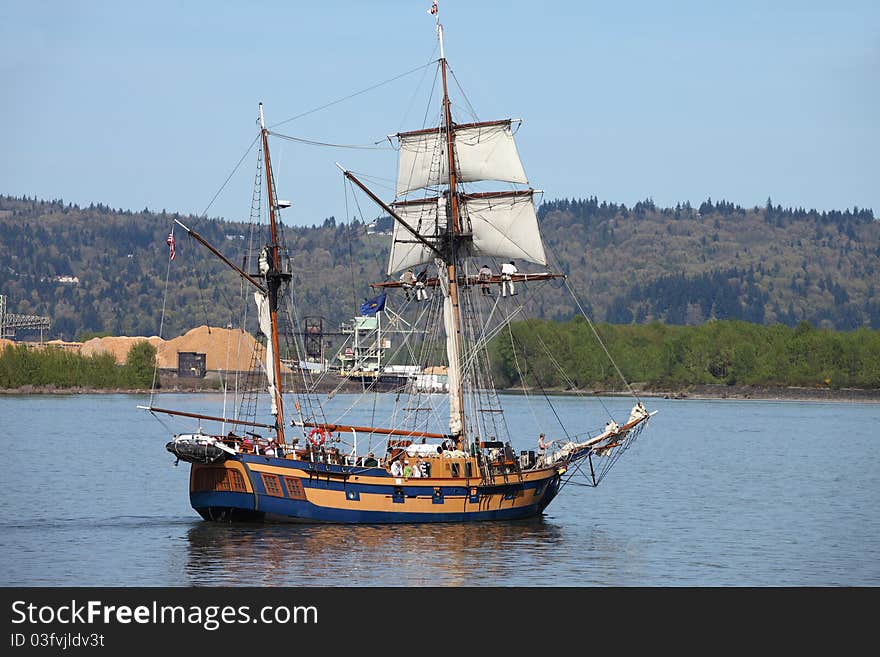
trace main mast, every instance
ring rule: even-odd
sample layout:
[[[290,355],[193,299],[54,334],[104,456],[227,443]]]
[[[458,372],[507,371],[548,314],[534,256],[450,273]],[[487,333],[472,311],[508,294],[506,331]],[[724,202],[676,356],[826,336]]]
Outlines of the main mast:
[[[363,190],[395,220],[387,274],[435,262],[439,270],[436,281],[441,290],[448,370],[449,432],[464,449],[468,447],[462,365],[465,342],[462,320],[458,264],[467,257],[504,257],[547,265],[533,201],[534,190],[467,194],[459,190],[460,184],[488,180],[498,180],[518,184],[529,184],[513,141],[511,126],[513,119],[455,125],[453,121],[448,86],[448,64],[445,57],[442,26],[437,19],[436,26],[440,52],[439,62],[442,86],[442,116],[436,127],[396,133],[400,144],[396,198],[400,199],[411,192],[444,188],[439,195],[396,201],[390,205],[384,203],[351,173],[338,164],[345,176]],[[436,1],[430,12],[437,15]],[[398,283],[385,283],[381,286],[398,286]]]
[[[265,274],[268,290],[269,312],[271,327],[271,333],[270,337],[273,355],[272,361],[269,365],[273,368],[274,384],[272,392],[274,396],[274,407],[277,412],[275,429],[278,443],[284,444],[284,418],[282,398],[282,386],[277,316],[278,294],[283,278],[281,271],[279,259],[276,220],[276,205],[274,191],[274,180],[271,167],[268,140],[269,131],[265,127],[262,102],[259,107],[261,133],[268,192],[269,216],[271,243],[268,247],[268,270]]]
[[[443,112],[446,131],[449,181],[449,198],[451,205],[449,252],[445,259],[447,272],[448,294],[444,299],[444,321],[447,334],[447,349],[450,410],[450,432],[462,440],[462,447],[466,448],[464,404],[461,375],[461,329],[456,270],[459,237],[461,233],[457,187],[457,176],[455,162],[454,137],[450,103],[447,84],[447,65],[443,43],[443,28],[438,16],[437,29],[440,52],[440,62],[443,93]]]

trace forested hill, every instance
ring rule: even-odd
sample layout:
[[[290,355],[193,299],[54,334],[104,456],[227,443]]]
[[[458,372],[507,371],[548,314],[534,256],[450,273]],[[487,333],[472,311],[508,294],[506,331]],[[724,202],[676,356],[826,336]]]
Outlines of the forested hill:
[[[658,209],[651,201],[636,203],[633,208],[591,200],[551,201],[540,206],[543,235],[560,261],[560,266],[585,293],[598,319],[614,323],[641,323],[656,319],[671,324],[698,324],[710,319],[738,319],[761,324],[783,323],[792,327],[804,319],[819,327],[850,329],[865,326],[880,328],[880,300],[875,293],[880,280],[880,221],[875,221],[873,211],[857,209],[827,212],[785,209],[768,199],[765,206],[747,209],[725,202],[704,201],[697,209],[687,204]],[[550,318],[565,318],[569,312],[564,307],[544,308]]]
[[[816,326],[849,329],[864,326],[880,329],[880,300],[875,293],[880,279],[880,224],[869,210],[818,212],[767,205],[748,209],[724,202],[657,208],[650,200],[630,207],[593,199],[545,201],[538,212],[553,267],[566,273],[594,319],[614,323],[647,322],[657,319],[670,324],[699,324],[710,318],[793,325],[805,319]],[[163,304],[167,306],[163,337],[174,337],[199,324],[224,325],[238,322],[224,281],[237,288],[237,276],[177,228],[177,257],[171,264],[167,295],[168,248],[165,240],[176,216],[239,264],[249,235],[247,224],[152,212],[118,211],[100,204],[84,207],[52,201],[0,196],[0,293],[7,296],[8,312],[51,316],[53,338],[72,339],[85,332],[108,332],[118,335],[158,335]],[[303,316],[323,316],[329,330],[351,316],[369,292],[368,283],[383,280],[389,237],[362,223],[338,224],[332,217],[312,227],[284,227],[295,271],[296,293]],[[560,287],[548,287],[538,312],[546,319],[568,320],[575,313],[569,295]],[[539,269],[525,264],[526,272]]]

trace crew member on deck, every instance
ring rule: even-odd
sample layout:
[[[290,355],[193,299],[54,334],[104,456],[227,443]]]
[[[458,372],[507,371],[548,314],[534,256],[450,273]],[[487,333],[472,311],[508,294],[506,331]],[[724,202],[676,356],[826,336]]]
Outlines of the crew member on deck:
[[[546,438],[543,432],[539,434],[538,445],[538,453],[539,457],[543,457],[546,453],[546,451],[549,447],[550,443]]]

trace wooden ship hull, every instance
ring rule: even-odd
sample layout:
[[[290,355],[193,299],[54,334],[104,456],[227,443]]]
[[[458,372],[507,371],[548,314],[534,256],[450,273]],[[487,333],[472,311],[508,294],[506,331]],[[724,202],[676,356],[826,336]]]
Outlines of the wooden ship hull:
[[[519,519],[539,515],[556,496],[566,467],[562,465],[525,472],[498,466],[498,474],[487,480],[483,476],[451,478],[448,473],[455,465],[461,473],[467,469],[479,472],[477,459],[432,459],[432,472],[441,476],[406,479],[392,476],[384,467],[348,466],[285,458],[241,454],[216,464],[193,463],[190,476],[190,499],[192,507],[205,519],[215,521],[366,523],[406,523],[461,522]]]

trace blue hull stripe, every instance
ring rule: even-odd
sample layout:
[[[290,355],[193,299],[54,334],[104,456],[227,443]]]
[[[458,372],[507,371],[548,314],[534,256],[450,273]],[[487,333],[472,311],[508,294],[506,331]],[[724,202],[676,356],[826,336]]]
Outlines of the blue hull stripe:
[[[538,503],[517,508],[453,513],[424,513],[400,511],[388,512],[320,507],[309,502],[262,495],[259,496],[259,510],[267,520],[302,522],[359,523],[416,523],[439,522],[464,522],[494,520],[510,520],[538,515],[555,496],[553,491]],[[249,511],[254,511],[253,495],[249,494],[222,492],[192,492],[190,496],[192,507],[197,510],[234,508]]]

